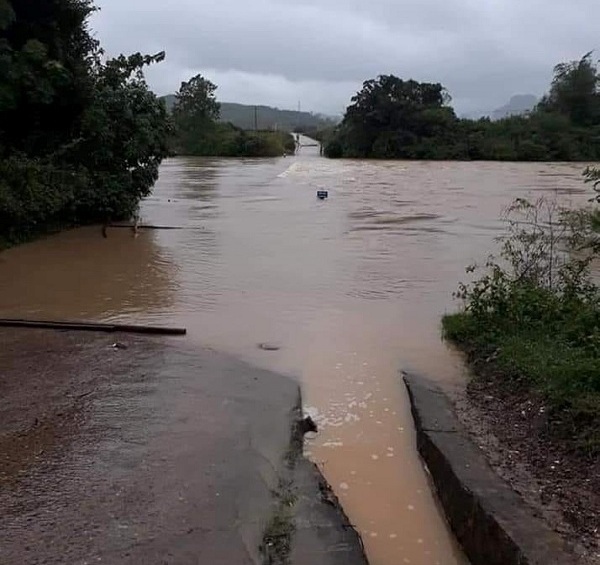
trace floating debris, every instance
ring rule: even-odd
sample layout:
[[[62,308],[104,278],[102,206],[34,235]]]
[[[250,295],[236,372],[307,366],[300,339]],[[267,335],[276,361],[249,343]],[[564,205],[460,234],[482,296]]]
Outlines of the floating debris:
[[[269,343],[261,343],[257,346],[261,349],[267,351],[277,351],[281,349],[280,345]]]

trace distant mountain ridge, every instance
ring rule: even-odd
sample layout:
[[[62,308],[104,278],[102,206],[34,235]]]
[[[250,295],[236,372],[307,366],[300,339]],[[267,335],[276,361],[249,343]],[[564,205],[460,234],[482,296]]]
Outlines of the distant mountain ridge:
[[[522,115],[533,110],[540,100],[535,95],[527,94],[513,95],[508,103],[492,111],[488,110],[483,110],[467,112],[461,115],[462,118],[477,120],[483,118],[489,118],[493,120],[498,120],[512,116]]]
[[[533,95],[527,94],[525,95],[514,95],[507,104],[493,111],[490,117],[494,120],[497,120],[516,115],[521,115],[533,110],[538,103],[538,98]]]
[[[220,121],[232,124],[246,130],[254,130],[256,125],[259,130],[272,130],[293,131],[298,128],[321,128],[335,125],[336,119],[319,114],[289,110],[285,110],[263,105],[247,105],[235,103],[221,102]],[[168,109],[172,109],[176,100],[175,95],[162,96]]]

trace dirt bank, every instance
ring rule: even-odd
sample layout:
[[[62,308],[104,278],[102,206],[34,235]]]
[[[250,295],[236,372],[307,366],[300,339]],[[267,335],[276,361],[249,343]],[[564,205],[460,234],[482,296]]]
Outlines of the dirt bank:
[[[572,546],[582,565],[600,565],[600,458],[569,450],[561,440],[549,433],[546,409],[543,400],[528,392],[506,385],[483,367],[476,368],[479,376],[471,380],[464,391],[453,391],[453,399],[459,419],[485,454],[495,471],[525,500],[527,504]]]
[[[298,413],[299,389],[295,382],[280,375],[260,370],[213,351],[187,348],[185,340],[30,330],[0,330],[0,563],[170,563],[261,563],[263,537],[281,502],[277,497],[283,477],[289,477],[286,460],[290,447],[290,433]],[[359,541],[336,506],[328,516],[329,541],[343,542],[346,562],[365,563]],[[291,517],[294,530],[307,531],[312,549],[328,556],[332,546],[317,535],[318,512],[303,522],[302,504],[294,504]],[[289,485],[295,501],[308,501],[324,508],[317,475],[308,481],[291,474]]]

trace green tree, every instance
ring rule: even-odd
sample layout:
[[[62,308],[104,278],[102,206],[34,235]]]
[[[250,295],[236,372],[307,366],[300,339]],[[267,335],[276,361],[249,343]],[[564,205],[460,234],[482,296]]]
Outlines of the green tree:
[[[95,88],[92,102],[84,115],[80,137],[73,149],[67,152],[66,157],[75,166],[85,166],[90,183],[82,193],[78,194],[77,214],[80,219],[126,217],[132,214],[141,198],[147,196],[158,177],[159,164],[168,154],[168,141],[171,131],[171,125],[165,107],[149,89],[144,79],[143,68],[148,65],[161,62],[165,56],[164,52],[149,57],[138,53],[130,56],[121,56],[102,64],[98,63],[94,69]]]
[[[176,100],[173,109],[173,119],[176,127],[177,149],[185,153],[200,154],[210,154],[210,147],[214,146],[217,127],[215,122],[219,119],[220,106],[216,99],[217,86],[199,74],[187,81],[182,83],[180,89],[176,95]]]
[[[600,123],[600,77],[596,66],[592,60],[592,52],[589,52],[578,61],[574,61],[558,64],[554,69],[554,75],[549,94],[541,101],[540,108],[551,112],[557,112],[568,116],[575,125],[584,126],[596,125]]]
[[[295,143],[292,135],[286,132],[269,131],[247,132],[232,124],[218,122],[220,115],[220,105],[216,98],[217,86],[199,74],[187,81],[182,83],[173,107],[174,134],[172,143],[175,152],[180,154],[202,156],[226,156],[273,157],[295,152]]]
[[[0,0],[0,145],[7,150],[19,150],[31,155],[43,156],[73,137],[79,126],[84,112],[91,99],[93,86],[92,67],[99,54],[99,46],[87,29],[87,18],[95,10],[90,0],[20,0],[11,2]]]
[[[18,241],[53,228],[127,216],[134,210],[140,198],[148,194],[158,174],[158,167],[167,150],[169,123],[164,105],[149,90],[141,73],[145,65],[162,60],[165,55],[119,57],[102,64],[101,49],[88,30],[88,18],[95,8],[90,0],[0,0],[0,243]]]
[[[185,82],[182,83],[179,91],[176,95],[176,100],[173,112],[175,117],[182,116],[189,120],[204,120],[215,121],[219,118],[220,112],[220,105],[216,99],[216,94],[217,86],[199,74]]]
[[[456,118],[452,109],[446,106],[450,99],[444,87],[438,83],[422,83],[412,80],[405,81],[392,75],[382,75],[377,78],[364,82],[362,90],[350,99],[352,103],[347,109],[343,122],[339,128],[340,139],[332,140],[333,144],[326,147],[326,153],[332,154],[332,149],[337,149],[341,143],[345,155],[356,157],[410,157],[422,142],[422,138],[443,134],[450,127],[454,126]]]
[[[512,116],[496,121],[482,119],[477,121],[457,119],[452,108],[448,105],[450,98],[442,85],[435,83],[420,83],[413,80],[405,81],[390,75],[384,75],[364,83],[362,90],[353,97],[342,122],[327,138],[324,146],[326,157],[402,158],[407,159],[477,159],[525,161],[578,160],[600,160],[600,107],[599,74],[589,52],[581,60],[557,65],[549,93],[542,100],[536,109],[525,116]]]

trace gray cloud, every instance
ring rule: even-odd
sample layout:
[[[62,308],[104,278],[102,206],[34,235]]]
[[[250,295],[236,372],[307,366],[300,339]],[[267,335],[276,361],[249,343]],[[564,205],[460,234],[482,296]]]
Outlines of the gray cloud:
[[[176,0],[166,3],[155,0],[99,0],[101,11],[92,19],[92,26],[109,54],[137,51],[154,52],[165,49],[168,61],[148,71],[148,81],[159,93],[175,92],[180,82],[200,72],[219,85],[218,95],[221,100],[295,107],[299,99],[305,109],[339,113],[363,81],[385,72],[403,77],[442,82],[449,89],[458,111],[495,108],[516,93],[542,94],[547,88],[555,62],[574,59],[597,46],[596,20],[600,19],[600,1],[584,0],[568,3],[563,0],[336,0],[223,0],[216,1]]]

